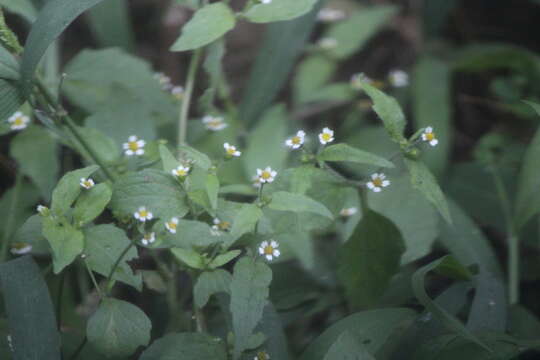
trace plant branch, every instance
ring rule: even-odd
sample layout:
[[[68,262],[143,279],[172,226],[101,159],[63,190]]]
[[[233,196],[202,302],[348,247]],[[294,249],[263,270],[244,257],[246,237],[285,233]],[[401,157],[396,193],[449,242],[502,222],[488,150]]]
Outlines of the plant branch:
[[[177,137],[178,146],[185,145],[187,136],[187,124],[189,112],[190,107],[193,93],[194,85],[200,60],[202,53],[202,49],[197,49],[193,54],[189,65],[186,85],[186,89],[181,103],[179,116],[178,129],[178,139]]]

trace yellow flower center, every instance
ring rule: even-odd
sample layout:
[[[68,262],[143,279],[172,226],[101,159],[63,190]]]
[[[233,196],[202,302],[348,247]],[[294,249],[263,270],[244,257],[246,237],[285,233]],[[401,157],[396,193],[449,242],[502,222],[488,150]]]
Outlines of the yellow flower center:
[[[139,149],[139,147],[137,141],[130,141],[129,140],[128,145],[129,150],[135,151]]]
[[[378,177],[374,179],[373,178],[372,183],[377,187],[382,187],[383,180],[380,178]]]
[[[268,246],[264,247],[264,254],[267,255],[272,255],[274,251],[274,248],[270,245],[266,245]]]
[[[24,125],[24,121],[22,117],[17,117],[14,121],[13,125],[14,124],[16,126],[20,126]]]
[[[88,188],[88,187],[92,187],[92,183],[89,181],[87,180],[83,182],[84,186]]]
[[[428,133],[427,134],[426,132],[425,137],[427,141],[431,141],[435,139],[435,134],[432,132]]]
[[[177,177],[178,176],[183,177],[187,175],[187,171],[184,169],[179,169],[181,170],[176,170]]]
[[[292,143],[296,145],[302,144],[301,143],[301,138],[298,136],[294,136],[291,140]]]
[[[173,230],[176,230],[177,228],[177,224],[173,222],[168,222],[168,227]]]
[[[221,126],[221,121],[217,120],[215,120],[210,122],[209,121],[208,126],[212,128],[216,128],[220,126]]]
[[[146,218],[148,215],[148,211],[146,210],[140,210],[139,212],[139,216],[143,218]]]
[[[145,234],[143,237],[144,239],[148,241],[152,239],[152,234]]]
[[[257,360],[268,360],[268,357],[266,353],[267,352],[261,351],[257,353]]]
[[[228,147],[226,151],[227,151],[227,154],[232,155],[236,152],[236,148],[231,146],[232,147]]]
[[[225,221],[221,221],[221,222],[217,224],[218,228],[223,231],[229,229],[231,224],[229,222]]]
[[[330,141],[332,136],[331,134],[327,133],[323,133],[322,135],[322,139],[327,142],[328,141]]]
[[[262,172],[261,177],[262,179],[267,180],[271,178],[271,174],[270,172],[265,170],[265,171]]]

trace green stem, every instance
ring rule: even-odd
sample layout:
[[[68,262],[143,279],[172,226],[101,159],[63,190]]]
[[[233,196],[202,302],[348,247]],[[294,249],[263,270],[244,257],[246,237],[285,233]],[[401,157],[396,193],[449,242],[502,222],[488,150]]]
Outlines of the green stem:
[[[202,49],[197,49],[193,54],[189,65],[185,93],[182,99],[179,116],[178,131],[178,146],[185,145],[187,136],[187,124],[189,111],[193,93],[194,85],[200,60],[202,53]]]
[[[93,284],[101,300],[102,298],[103,300],[103,294],[99,285],[95,277],[86,260],[85,258],[84,260],[85,266],[87,270]]]
[[[62,317],[62,304],[63,292],[65,281],[66,272],[62,272],[60,276],[60,281],[57,296],[56,312],[57,316],[57,327],[60,332]]]
[[[112,268],[111,269],[109,274],[107,278],[107,285],[106,290],[107,288],[107,293],[110,294],[114,282],[113,277],[112,279],[114,273],[118,267],[120,263],[131,248],[136,244],[133,240],[122,252],[115,262]]]
[[[70,356],[69,360],[75,360],[79,355],[82,351],[87,343],[87,338],[86,335],[81,343],[72,355]]]
[[[4,229],[3,240],[0,252],[0,262],[5,262],[8,254],[8,246],[10,242],[9,239],[13,230],[15,222],[16,212],[16,208],[19,202],[19,198],[21,190],[23,176],[19,170],[16,176],[15,183],[9,208],[9,210],[7,213],[7,219],[6,224]]]

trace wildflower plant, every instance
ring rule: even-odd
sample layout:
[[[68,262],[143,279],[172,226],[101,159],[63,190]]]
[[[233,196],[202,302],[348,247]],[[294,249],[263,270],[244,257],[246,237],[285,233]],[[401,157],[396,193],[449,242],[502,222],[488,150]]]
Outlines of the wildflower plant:
[[[379,5],[350,12],[318,6],[316,0],[251,0],[233,11],[228,1],[180,1],[194,11],[170,49],[191,58],[182,87],[163,73],[154,73],[146,61],[116,47],[82,51],[65,65],[65,77],[58,77],[54,66],[39,67],[43,56],[56,61],[45,49],[76,17],[100,1],[53,0],[25,15],[35,17],[22,55],[9,28],[0,21],[0,135],[9,134],[9,153],[16,167],[12,188],[0,200],[6,215],[1,222],[0,283],[5,309],[0,320],[0,335],[11,343],[0,348],[0,358],[58,360],[68,358],[254,360],[281,359],[427,359],[455,349],[471,352],[470,359],[506,352],[514,356],[538,343],[519,339],[519,332],[506,334],[507,311],[515,311],[519,296],[518,232],[539,213],[537,170],[538,145],[527,149],[515,205],[505,211],[510,249],[508,295],[496,255],[470,216],[454,200],[449,201],[439,182],[447,171],[451,138],[448,122],[416,114],[409,123],[397,95],[410,90],[408,73],[395,69],[373,81],[359,70],[348,82],[329,83],[335,70],[396,14],[396,7]],[[272,23],[241,103],[231,96],[229,80],[222,66],[228,34],[240,19],[256,24]],[[296,58],[305,49],[305,56],[294,70],[290,103],[285,106],[275,100]],[[448,277],[443,284],[455,282],[435,299],[426,290],[428,280],[436,276]],[[505,194],[491,152],[481,148],[476,155],[486,161],[501,194]],[[317,19],[322,36],[313,46],[291,40],[308,38]],[[413,107],[420,113],[432,105],[419,98]],[[427,71],[440,70],[440,63],[427,63]],[[416,69],[415,89],[425,81]],[[433,261],[443,250],[450,254]]]

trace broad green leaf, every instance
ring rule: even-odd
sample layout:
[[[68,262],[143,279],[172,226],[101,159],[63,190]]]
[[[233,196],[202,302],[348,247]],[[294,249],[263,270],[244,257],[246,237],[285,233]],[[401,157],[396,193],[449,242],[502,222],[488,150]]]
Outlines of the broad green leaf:
[[[163,166],[163,170],[168,174],[170,174],[172,170],[177,168],[178,167],[180,163],[179,162],[169,150],[165,145],[161,144],[159,146],[159,150],[160,156]]]
[[[261,209],[257,206],[253,204],[243,204],[239,211],[236,214],[233,220],[231,231],[231,236],[236,239],[247,233],[253,232],[257,223],[263,215]]]
[[[88,127],[77,127],[80,134],[84,137],[86,141],[94,150],[97,156],[106,164],[112,164],[120,158],[120,146],[110,137],[97,129]],[[92,157],[88,153],[80,144],[79,142],[72,138],[71,146],[85,159],[87,163],[93,163]]]
[[[45,238],[42,233],[42,222],[43,216],[36,214],[29,217],[24,223],[13,235],[11,239],[11,243],[24,243],[32,245],[32,254],[42,255],[46,255],[50,254],[50,246]]]
[[[295,0],[294,2],[287,0],[273,0],[267,4],[261,3],[255,4],[242,14],[248,19],[246,20],[257,23],[264,23],[290,20],[299,17],[309,12],[317,2],[317,0]]]
[[[308,103],[314,102],[331,103],[333,102],[338,103],[345,103],[351,101],[356,95],[354,91],[351,87],[349,83],[345,82],[336,82],[321,87],[310,93],[303,98],[303,102]],[[310,105],[306,105],[306,109],[307,107]]]
[[[450,314],[444,309],[430,298],[426,292],[425,287],[425,278],[428,273],[437,269],[442,266],[448,265],[451,258],[452,257],[446,256],[438,260],[432,262],[416,271],[413,276],[412,281],[413,288],[415,295],[418,299],[426,308],[428,310],[436,316],[448,330],[461,336],[470,341],[474,342],[485,349],[489,350],[486,345],[466,328],[457,318]]]
[[[81,227],[92,221],[104,211],[112,196],[112,191],[108,185],[104,183],[100,183],[89,189],[85,189],[78,198],[75,204],[73,214],[74,223],[76,226]]]
[[[262,317],[264,307],[267,301],[269,292],[269,287],[272,277],[272,273],[269,267],[264,263],[253,258],[244,257],[236,263],[230,287],[231,295],[230,309],[232,316],[232,320],[234,335],[234,347],[233,358],[238,359],[243,351],[247,349],[249,338]]]
[[[190,249],[178,248],[172,248],[171,251],[175,257],[190,268],[196,269],[203,270],[206,266],[205,258],[196,251]]]
[[[3,130],[4,121],[6,120],[18,110],[24,103],[24,99],[20,90],[16,83],[8,80],[0,79],[0,134],[4,133],[9,131],[7,126]]]
[[[0,79],[15,80],[19,79],[19,64],[12,54],[1,45],[0,46]]]
[[[5,8],[9,11],[19,15],[23,17],[27,22],[32,23],[36,19],[37,13],[36,7],[34,5],[31,0],[0,0],[0,5]]]
[[[63,269],[74,261],[78,255],[82,253],[84,248],[84,236],[82,232],[71,225],[63,218],[49,216],[43,218],[43,234],[51,246],[53,258],[53,269],[55,274],[60,273]]]
[[[228,263],[242,253],[241,252],[240,250],[232,250],[217,256],[208,264],[209,268],[214,269],[222,266]]]
[[[298,212],[305,212],[317,214],[332,219],[333,217],[332,213],[323,205],[307,196],[283,191],[279,191],[272,194],[272,199],[268,207],[274,210]]]
[[[185,194],[177,181],[171,174],[167,174],[161,171],[150,169],[146,169],[136,173],[129,173],[119,178],[113,185],[113,194],[110,205],[113,211],[125,217],[132,217],[134,212],[141,206],[145,206],[148,210],[152,212],[155,218],[160,218],[167,221],[173,217],[183,217],[188,211],[188,207]]]
[[[352,308],[367,308],[375,306],[387,287],[391,279],[399,270],[401,257],[405,250],[404,241],[398,228],[387,218],[371,211],[364,215],[352,236],[341,248],[338,275],[346,290],[347,300]]]
[[[323,360],[325,355],[340,335],[346,331],[356,338],[360,343],[364,344],[366,349],[369,353],[374,354],[382,348],[389,339],[391,335],[395,335],[397,331],[405,328],[410,325],[416,316],[416,312],[412,310],[404,308],[388,308],[382,309],[359,312],[348,316],[333,324],[311,343],[303,353],[299,360]]]
[[[205,154],[193,148],[186,145],[181,145],[177,148],[179,148],[179,158],[183,160],[193,160],[197,166],[205,170],[209,170],[212,166],[212,162],[210,158]]]
[[[344,331],[336,340],[330,348],[324,358],[324,360],[376,360],[353,335],[347,331]]]
[[[391,138],[396,142],[400,143],[406,140],[403,135],[406,124],[405,116],[399,104],[396,99],[388,95],[369,84],[361,81],[360,84],[363,89],[373,102],[373,109],[382,121]]]
[[[434,176],[426,166],[424,163],[415,160],[405,159],[405,163],[409,171],[413,187],[422,193],[428,201],[432,203],[446,221],[451,224],[452,220],[446,199]]]
[[[321,161],[338,161],[359,163],[381,167],[391,168],[395,167],[393,163],[383,158],[376,155],[350,146],[346,144],[335,144],[324,148],[324,149],[321,153],[317,155],[317,159]]]
[[[89,23],[96,39],[102,47],[121,47],[128,51],[132,50],[134,46],[134,30],[131,24],[128,4],[128,0],[108,0],[97,5],[88,12]]]
[[[337,46],[329,50],[328,54],[332,57],[339,59],[345,59],[349,57],[359,50],[363,48],[367,41],[383,27],[398,10],[395,6],[375,6],[373,7],[367,7],[353,13],[346,19],[339,22],[334,25],[329,27],[327,31],[322,35],[325,38],[331,38],[337,40]]]
[[[49,200],[53,189],[55,185],[60,168],[58,157],[58,146],[56,142],[44,128],[36,126],[32,126],[17,134],[11,142],[10,153],[12,157],[16,159],[19,164],[19,168],[22,173],[30,177],[39,189],[43,198]]]
[[[275,170],[279,172],[285,168],[288,152],[284,144],[285,139],[287,135],[287,122],[288,122],[286,110],[283,105],[276,105],[265,112],[262,118],[247,138],[248,144],[241,157],[241,161],[243,161],[246,177],[250,179],[255,174],[258,168],[263,168],[270,166]]]
[[[42,276],[40,269],[29,255],[24,257],[0,264],[0,281],[4,303],[9,325],[9,333],[12,342],[14,359],[44,359],[61,360],[60,343],[60,335],[57,328],[54,310],[47,286]]]
[[[185,186],[187,189],[187,194],[191,201],[201,206],[210,214],[214,217],[217,204],[217,199],[219,191],[219,182],[216,175],[197,166],[194,166],[191,171],[185,182]]]
[[[255,334],[261,335],[265,339],[264,344],[264,349],[271,359],[289,360],[289,355],[287,338],[284,332],[282,321],[278,313],[269,301],[264,308],[262,318],[255,330]],[[256,354],[252,352],[246,352],[242,358],[244,360],[253,360]]]
[[[84,253],[86,256],[85,261],[92,270],[106,277],[109,275],[113,265],[125,249],[130,245],[131,241],[127,237],[124,231],[110,224],[102,224],[84,229],[85,245]],[[137,248],[132,246],[125,255],[122,262],[120,262],[113,275],[113,279],[121,281],[132,286],[142,291],[142,281],[141,274],[135,274],[127,262],[138,258]]]
[[[299,64],[296,70],[294,81],[294,87],[295,103],[301,103],[306,102],[306,99],[310,98],[311,94],[316,92],[329,81],[337,66],[337,64],[326,56],[318,55],[314,55],[308,57]]]
[[[88,342],[100,352],[103,356],[110,357],[121,357],[130,355],[140,346],[146,346],[150,340],[150,331],[152,326],[150,321],[144,312],[134,305],[124,301],[108,297],[103,299],[95,313],[89,319],[87,325],[87,334]]]
[[[240,118],[245,125],[252,125],[273,101],[278,93],[287,81],[290,73],[299,55],[304,51],[306,42],[315,24],[317,14],[321,4],[317,3],[311,12],[302,17],[287,22],[268,25],[264,36],[259,54],[251,71],[249,80],[243,94],[243,98],[240,108]]]
[[[235,16],[231,9],[224,3],[216,3],[207,5],[196,11],[192,19],[183,27],[181,36],[170,48],[171,51],[182,51],[193,50],[209,44],[223,36],[235,26],[236,22]]]
[[[82,13],[100,2],[101,0],[52,0],[47,2],[38,15],[37,19],[33,24],[25,45],[21,66],[21,80],[23,91],[26,97],[31,90],[34,74],[41,59],[49,46],[67,27],[76,18]]]
[[[516,203],[515,206],[515,220],[518,227],[525,225],[529,219],[540,211],[540,182],[540,171],[537,165],[538,159],[540,155],[540,128],[536,133],[529,146],[524,157],[519,177]],[[526,102],[537,112],[540,116],[540,105],[531,102]]]
[[[450,92],[451,88],[449,67],[445,62],[433,57],[425,56],[419,62],[414,69],[413,78],[413,83],[414,101],[413,105],[414,113],[414,122],[416,130],[427,127],[433,127],[434,131],[439,142],[434,148],[426,144],[426,151],[422,154],[422,158],[435,175],[442,175],[447,166],[449,159],[449,153],[452,143],[452,130],[450,126],[451,116],[451,97]],[[432,85],[437,83],[437,87]]]
[[[220,338],[215,338],[203,333],[171,333],[157,340],[147,349],[141,355],[140,360],[227,360],[227,355],[226,346]]]
[[[168,246],[175,247],[180,247],[186,249],[194,247],[197,248],[204,248],[219,243],[226,243],[231,241],[231,235],[228,233],[224,233],[216,234],[209,225],[203,222],[192,220],[188,220],[180,219],[177,225],[177,230],[176,234],[171,234],[167,232],[164,236],[164,241]]]
[[[208,271],[202,272],[200,276],[198,277],[193,289],[193,293],[195,305],[199,308],[203,308],[207,303],[211,296],[217,293],[229,293],[230,284],[232,280],[232,275],[227,271],[222,269],[218,269],[213,271]]]
[[[83,189],[80,184],[80,178],[87,178],[99,168],[98,166],[94,165],[88,167],[72,171],[65,174],[58,183],[52,194],[52,203],[51,210],[57,215],[61,215],[66,214]]]

